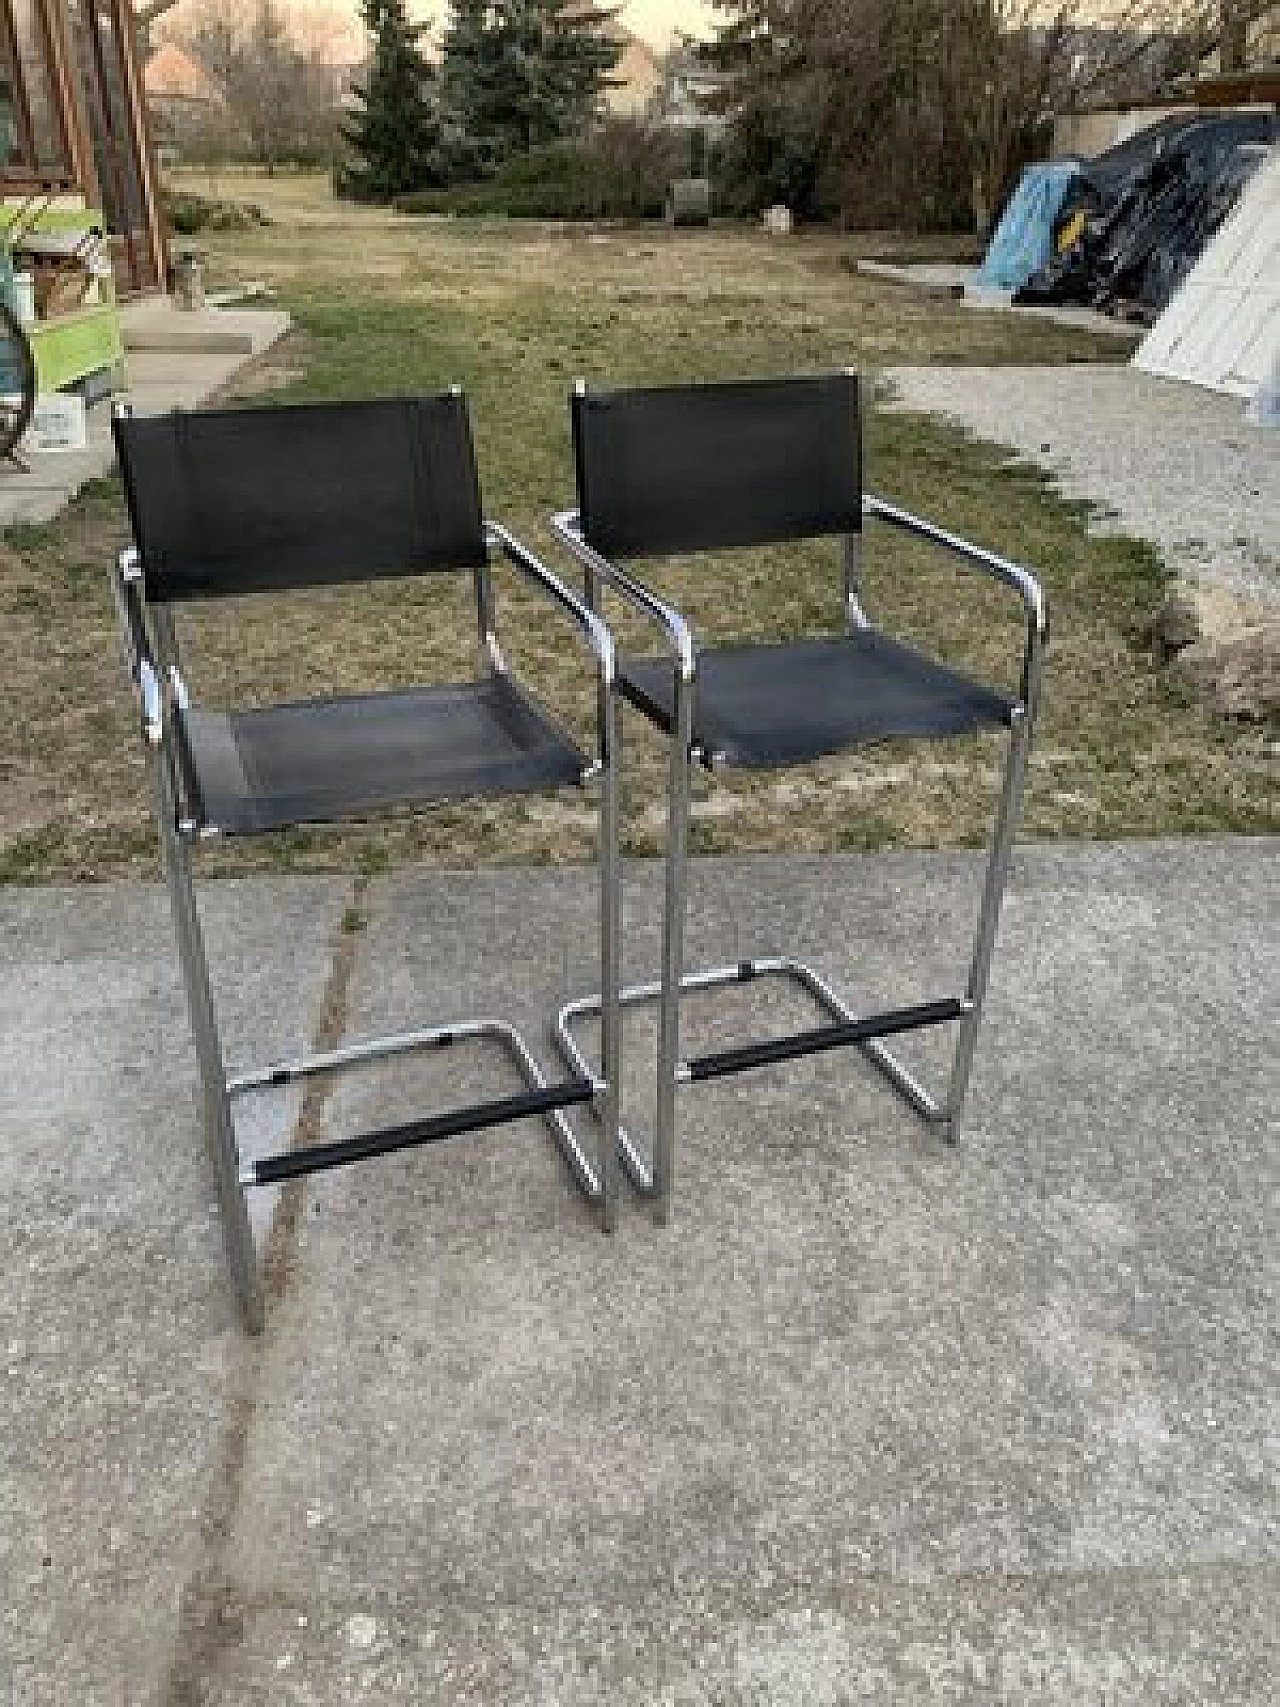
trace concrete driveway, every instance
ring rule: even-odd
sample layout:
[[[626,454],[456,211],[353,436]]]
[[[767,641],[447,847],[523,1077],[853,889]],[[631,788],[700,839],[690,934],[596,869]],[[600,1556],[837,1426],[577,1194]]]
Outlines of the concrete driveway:
[[[236,1329],[194,1114],[194,1073],[161,891],[148,887],[0,892],[0,1701],[44,1703],[744,1703],[1268,1704],[1280,1674],[1276,1248],[1280,842],[1224,840],[1023,850],[1016,865],[963,1145],[940,1148],[850,1053],[685,1092],[675,1225],[660,1232],[632,1199],[612,1240],[598,1233],[535,1124],[312,1179],[262,1216],[271,1283],[267,1333],[254,1343]],[[233,1063],[303,1045],[318,1033],[503,1010],[524,1024],[545,1060],[547,1009],[592,982],[590,876],[560,871],[377,879],[357,901],[345,879],[249,880],[210,887],[205,911]],[[917,855],[698,863],[690,960],[786,945],[854,992],[891,1003],[953,992],[979,874],[976,856]],[[272,1094],[242,1130],[246,1149],[287,1144],[299,1124],[333,1135],[511,1084],[499,1062],[439,1057],[347,1077],[329,1098]],[[690,1005],[689,1043],[800,1020],[803,1006],[753,985],[719,1021]],[[645,867],[628,884],[628,953],[636,971],[655,962],[657,872]],[[649,1033],[629,1032],[632,1112],[642,1124]]]

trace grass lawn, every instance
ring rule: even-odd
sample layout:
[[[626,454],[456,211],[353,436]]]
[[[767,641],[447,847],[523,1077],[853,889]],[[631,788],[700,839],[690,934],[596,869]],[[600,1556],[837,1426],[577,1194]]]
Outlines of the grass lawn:
[[[545,548],[545,515],[572,495],[565,397],[575,374],[618,383],[853,367],[870,377],[889,363],[1114,360],[1126,349],[1072,330],[972,311],[855,276],[848,265],[860,242],[827,234],[773,242],[753,233],[670,234],[660,229],[594,231],[419,221],[335,205],[315,179],[241,182],[223,177],[216,191],[267,204],[271,227],[207,239],[213,279],[266,279],[295,316],[298,332],[243,380],[242,392],[266,403],[463,385],[470,396],[489,512]],[[1155,556],[1139,543],[1088,538],[1082,511],[1055,498],[1039,476],[927,419],[872,410],[867,465],[871,487],[1040,569],[1049,589],[1054,628],[1047,696],[1027,797],[1027,831],[1037,837],[1272,829],[1274,778],[1268,732],[1225,723],[1173,694],[1135,636],[1162,593]],[[103,483],[49,528],[9,530],[0,549],[0,879],[25,880],[152,873],[156,866],[143,765],[115,638],[105,570],[126,533],[119,489]],[[193,683],[206,702],[454,678],[472,668],[470,588],[454,577],[288,600],[288,621],[270,599],[202,611],[180,625]],[[986,834],[1000,748],[978,740],[854,756],[777,776],[739,774],[699,786],[693,844],[701,851],[975,843]],[[586,859],[592,851],[592,800],[573,794],[433,812],[392,826],[229,845],[210,856],[216,869],[370,869],[412,858],[456,866]],[[875,532],[868,540],[868,604],[876,618],[951,657],[1010,680],[1020,644],[1018,609],[1008,594]],[[706,640],[834,628],[839,620],[839,565],[831,550],[665,565],[657,579]],[[588,728],[592,684],[559,619],[503,582],[515,662],[580,731]],[[663,747],[629,716],[626,840],[632,854],[660,847]]]

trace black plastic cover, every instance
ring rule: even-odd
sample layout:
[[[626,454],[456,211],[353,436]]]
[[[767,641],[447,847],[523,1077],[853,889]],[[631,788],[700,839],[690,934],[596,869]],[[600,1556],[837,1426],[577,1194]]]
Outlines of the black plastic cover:
[[[807,537],[858,532],[861,527],[861,442],[858,380],[854,375],[834,375],[573,394],[572,413],[582,536],[605,557],[633,558],[752,546]]]
[[[847,1046],[951,1022],[962,1017],[965,1008],[957,998],[950,998],[822,1026],[796,1033],[723,1049],[690,1058],[686,1064],[690,1083],[730,1076]]]
[[[1014,303],[1029,306],[1070,304],[1129,309],[1148,322],[1157,318],[1232,208],[1261,157],[1261,147],[1280,140],[1280,117],[1262,110],[1213,116],[1179,115],[1164,120],[1083,165],[1057,217],[1058,230],[1083,213],[1086,221],[1082,237],[1015,292]]]
[[[253,1183],[260,1186],[297,1178],[500,1125],[593,1100],[596,1088],[590,1079],[578,1078],[349,1138],[307,1145],[253,1161]]]
[[[475,565],[484,562],[485,544],[479,487],[465,398],[449,392],[440,396],[115,418],[115,439],[149,599],[157,601],[237,595]]]
[[[723,764],[744,768],[767,768],[805,762],[867,742],[893,738],[945,737],[1007,724],[1014,701],[880,633],[867,631],[782,645],[751,645],[699,651],[694,692],[693,742]],[[669,733],[673,723],[674,671],[671,659],[622,660],[619,677],[621,689],[633,703]]]

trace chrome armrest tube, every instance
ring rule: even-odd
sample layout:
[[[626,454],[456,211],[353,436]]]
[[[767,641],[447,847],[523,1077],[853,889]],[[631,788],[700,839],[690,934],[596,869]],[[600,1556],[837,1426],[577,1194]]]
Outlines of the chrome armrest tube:
[[[693,677],[696,656],[691,628],[679,612],[659,599],[645,586],[597,552],[582,536],[579,514],[575,511],[564,511],[552,515],[551,526],[557,537],[589,574],[608,583],[629,603],[661,628],[686,681]]]
[[[601,617],[576,595],[538,558],[499,522],[485,522],[487,540],[502,552],[505,557],[529,579],[542,588],[579,627],[597,661],[604,684],[611,686],[615,677],[615,651],[611,633]]]
[[[121,645],[127,672],[137,697],[144,739],[152,748],[163,744],[165,729],[165,706],[160,674],[151,650],[141,594],[142,581],[136,550],[128,548],[120,553],[112,579],[112,587],[119,625]]]
[[[163,744],[165,735],[163,695],[159,677],[149,659],[144,659],[140,662],[137,679],[137,685],[142,717],[143,736],[149,746],[158,747]]]
[[[1033,709],[1038,692],[1043,653],[1047,645],[1049,624],[1047,602],[1040,582],[1028,568],[992,552],[913,513],[871,494],[863,494],[863,515],[886,522],[935,545],[988,574],[1018,593],[1022,601],[1027,623],[1027,637],[1022,676],[1022,700],[1029,711]]]
[[[131,681],[137,685],[140,667],[144,659],[154,664],[145,620],[141,590],[141,574],[136,551],[132,546],[120,552],[112,578],[112,589],[119,627],[120,638],[125,665]]]

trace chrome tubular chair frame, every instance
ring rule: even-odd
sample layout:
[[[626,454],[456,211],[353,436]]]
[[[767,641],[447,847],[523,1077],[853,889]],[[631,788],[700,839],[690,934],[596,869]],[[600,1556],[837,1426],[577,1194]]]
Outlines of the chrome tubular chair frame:
[[[175,713],[190,706],[171,612],[165,603],[148,605],[138,549],[121,552],[112,581],[126,665],[136,696],[199,1071],[204,1135],[216,1182],[230,1269],[243,1320],[252,1333],[263,1326],[263,1300],[245,1190],[533,1116],[544,1118],[580,1192],[597,1207],[605,1230],[614,1227],[617,1200],[619,1011],[617,1001],[619,912],[615,665],[612,639],[605,623],[499,523],[484,523],[489,559],[475,569],[482,672],[505,672],[494,613],[491,554],[498,553],[570,619],[594,662],[598,688],[598,752],[581,777],[599,787],[601,986],[615,997],[605,1002],[601,1072],[550,1084],[520,1032],[502,1019],[481,1019],[370,1038],[227,1075],[192,874],[191,848],[220,830],[199,821],[190,799]],[[497,1042],[509,1054],[526,1087],[524,1092],[357,1136],[246,1161],[238,1149],[232,1104],[248,1094],[421,1049],[435,1050],[471,1041]],[[589,1160],[563,1111],[569,1106],[590,1102],[601,1126],[597,1160]]]
[[[621,1161],[636,1191],[654,1201],[655,1218],[662,1224],[669,1218],[674,1173],[677,1087],[833,1048],[855,1044],[917,1115],[954,1143],[968,1087],[1021,802],[1032,733],[1040,697],[1048,635],[1047,609],[1041,586],[1031,571],[875,496],[863,494],[861,515],[931,543],[1010,588],[1022,600],[1026,627],[1018,701],[1011,707],[1005,772],[993,829],[964,995],[874,1015],[862,1015],[812,967],[789,956],[768,956],[686,973],[683,965],[683,937],[687,887],[687,845],[692,766],[695,761],[715,773],[718,756],[693,745],[693,719],[699,660],[688,623],[673,609],[585,540],[577,510],[554,514],[552,530],[583,570],[586,603],[600,610],[603,586],[660,628],[672,659],[673,687],[661,970],[654,982],[621,987],[620,1005],[659,1004],[656,1127],[650,1161],[620,1125]],[[680,1052],[680,993],[714,989],[761,977],[790,979],[813,998],[831,1022],[814,1030],[684,1060]],[[947,1090],[940,1095],[928,1089],[884,1044],[887,1036],[955,1021],[958,1031]],[[571,1071],[589,1077],[592,1067],[573,1030],[577,1022],[601,1012],[599,993],[565,1003],[554,1021],[554,1037]],[[849,533],[844,544],[844,607],[847,632],[872,628],[862,601],[862,536]]]

